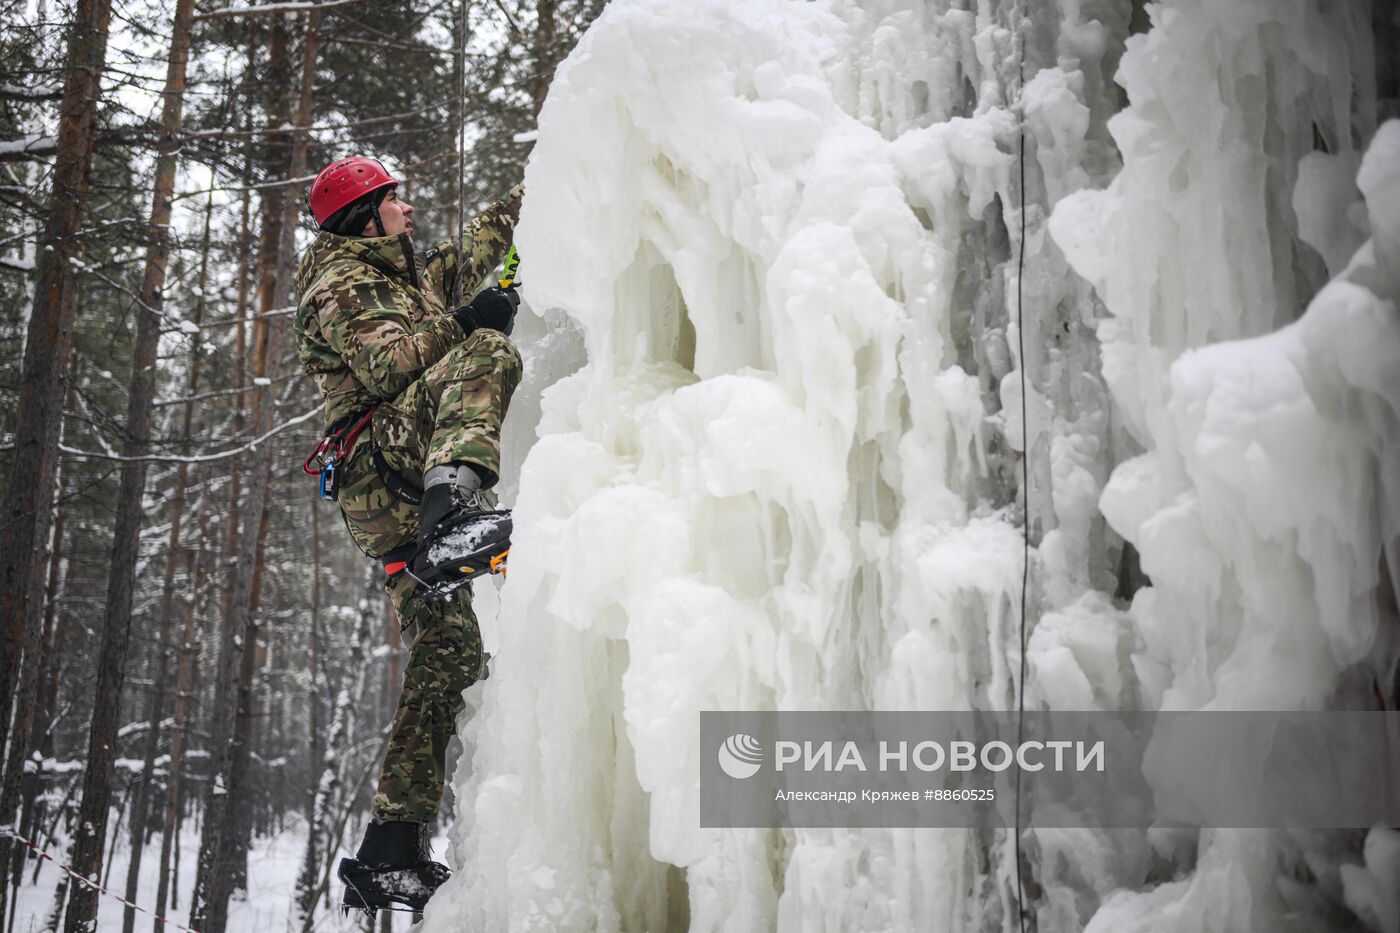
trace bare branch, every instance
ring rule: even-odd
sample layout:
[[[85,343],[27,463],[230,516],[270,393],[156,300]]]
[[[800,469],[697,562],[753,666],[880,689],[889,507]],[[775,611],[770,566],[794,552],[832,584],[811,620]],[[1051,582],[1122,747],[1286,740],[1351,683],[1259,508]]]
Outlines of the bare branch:
[[[270,127],[248,131],[207,130],[184,134],[184,139],[219,139],[252,138],[275,135],[290,135],[300,131],[286,125],[278,127]],[[436,105],[409,111],[338,124],[315,125],[306,128],[306,132],[331,131],[354,128],[386,122],[396,122],[437,109]]]
[[[175,194],[171,200],[176,201],[181,200],[189,197],[223,191],[235,192],[246,191],[258,191],[304,183],[315,179],[315,175],[267,182],[243,186],[220,186]]]

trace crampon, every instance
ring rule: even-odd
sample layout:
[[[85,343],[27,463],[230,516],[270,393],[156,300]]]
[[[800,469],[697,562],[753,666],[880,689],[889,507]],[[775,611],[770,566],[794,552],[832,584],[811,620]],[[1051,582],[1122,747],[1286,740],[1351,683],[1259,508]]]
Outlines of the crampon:
[[[340,860],[337,875],[345,884],[341,910],[347,914],[352,910],[362,910],[372,917],[378,910],[421,912],[432,895],[450,876],[450,869],[436,861],[424,860],[408,865],[372,865],[347,857]]]
[[[408,570],[417,582],[435,595],[445,596],[476,579],[494,574],[505,574],[512,529],[511,511],[501,510],[464,511],[445,519],[434,528],[432,536],[420,546]]]

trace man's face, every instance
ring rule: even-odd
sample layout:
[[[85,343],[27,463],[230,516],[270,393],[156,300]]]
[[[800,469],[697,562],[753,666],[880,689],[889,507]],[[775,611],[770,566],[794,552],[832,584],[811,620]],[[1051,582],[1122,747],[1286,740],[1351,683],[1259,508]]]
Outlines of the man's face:
[[[406,232],[411,238],[415,224],[412,219],[413,207],[398,197],[398,188],[392,189],[379,206],[379,212],[385,236],[394,236]],[[372,237],[378,235],[372,219],[366,226],[363,236]]]

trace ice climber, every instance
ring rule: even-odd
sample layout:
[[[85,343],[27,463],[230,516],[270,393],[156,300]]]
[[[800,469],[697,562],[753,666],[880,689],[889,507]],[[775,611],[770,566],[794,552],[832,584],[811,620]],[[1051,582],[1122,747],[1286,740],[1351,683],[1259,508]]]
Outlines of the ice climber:
[[[317,175],[307,199],[320,233],[302,256],[297,273],[296,331],[300,360],[324,399],[325,437],[306,470],[321,475],[322,497],[337,501],[351,536],[364,553],[385,563],[386,586],[410,654],[373,805],[373,818],[354,859],[342,859],[338,874],[346,884],[344,905],[373,911],[396,903],[419,910],[448,875],[448,868],[430,859],[428,825],[436,820],[444,785],[445,753],[467,687],[485,675],[483,650],[468,579],[498,569],[509,546],[509,512],[497,511],[491,487],[498,481],[500,426],[521,373],[521,357],[509,337],[519,300],[514,288],[480,287],[506,254],[520,207],[520,186],[468,225],[461,238],[415,253],[413,208],[400,197],[398,181],[374,158],[356,157],[337,160]],[[449,307],[458,276],[461,295],[476,296],[459,307]]]

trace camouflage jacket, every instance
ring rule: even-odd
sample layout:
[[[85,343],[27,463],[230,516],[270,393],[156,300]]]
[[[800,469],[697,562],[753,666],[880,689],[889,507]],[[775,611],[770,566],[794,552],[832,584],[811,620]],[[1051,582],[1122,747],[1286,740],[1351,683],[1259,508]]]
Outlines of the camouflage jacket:
[[[444,241],[416,257],[408,235],[355,238],[321,232],[301,257],[296,277],[297,305],[295,323],[298,352],[305,371],[316,383],[323,397],[325,427],[396,396],[466,335],[447,311],[460,263],[458,241]],[[515,188],[507,199],[492,205],[464,230],[466,257],[461,292],[463,302],[472,296],[504,257],[519,213],[520,187]]]

